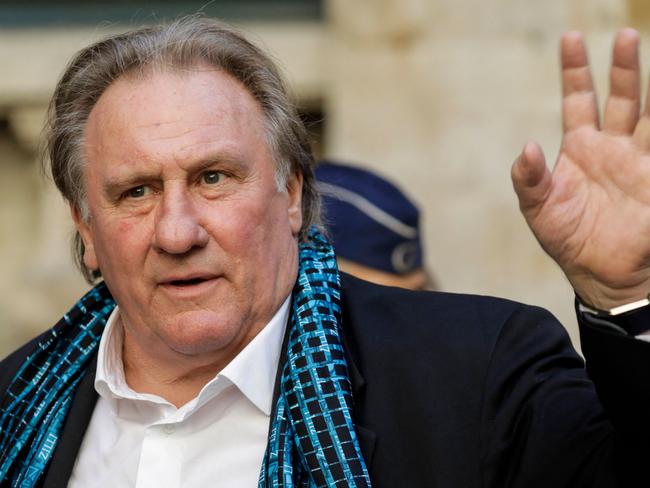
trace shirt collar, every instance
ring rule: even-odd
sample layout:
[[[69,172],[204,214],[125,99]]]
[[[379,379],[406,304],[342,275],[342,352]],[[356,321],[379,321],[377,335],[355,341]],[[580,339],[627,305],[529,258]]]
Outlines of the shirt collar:
[[[270,321],[246,347],[219,373],[228,379],[259,409],[267,415],[271,414],[275,381],[286,327],[289,315],[290,297],[288,297]]]
[[[131,391],[126,383],[124,374],[122,358],[123,332],[118,320],[119,314],[119,306],[116,306],[109,317],[100,341],[98,352],[97,366],[95,380],[95,388],[100,396],[104,398],[122,398],[130,396]]]
[[[219,373],[203,389],[191,404],[203,404],[208,400],[207,396],[215,390],[209,387],[222,376],[230,382],[260,410],[267,416],[271,414],[275,381],[286,326],[289,315],[290,295],[274,315],[270,321],[244,349]],[[156,403],[168,404],[165,400],[155,395],[138,393],[132,390],[125,381],[122,356],[123,332],[119,319],[119,307],[116,306],[108,320],[99,345],[95,384],[95,389],[101,397],[108,400],[113,399],[147,400]]]

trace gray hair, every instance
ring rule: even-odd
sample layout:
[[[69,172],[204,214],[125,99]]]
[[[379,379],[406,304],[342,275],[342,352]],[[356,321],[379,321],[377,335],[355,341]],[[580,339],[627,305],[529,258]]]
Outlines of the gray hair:
[[[141,74],[155,68],[178,70],[192,68],[201,63],[216,67],[235,78],[249,91],[260,106],[265,119],[266,137],[276,165],[276,179],[279,190],[284,190],[288,175],[295,173],[303,176],[302,205],[303,223],[299,238],[304,241],[308,227],[320,224],[320,200],[313,174],[314,161],[306,129],[289,100],[287,90],[278,69],[270,58],[235,29],[219,21],[194,15],[183,17],[170,24],[143,28],[106,38],[78,52],[68,66],[58,83],[50,104],[46,134],[47,138],[46,147],[54,182],[68,203],[79,211],[84,219],[89,219],[84,184],[84,131],[89,114],[104,91],[119,78],[127,74]],[[92,283],[101,275],[100,271],[87,269],[83,261],[85,246],[78,231],[74,238],[74,257],[77,265],[88,282]]]

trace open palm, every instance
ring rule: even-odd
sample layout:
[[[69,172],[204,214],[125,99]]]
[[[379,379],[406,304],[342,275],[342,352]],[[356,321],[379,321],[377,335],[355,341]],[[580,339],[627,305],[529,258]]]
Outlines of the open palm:
[[[606,104],[602,128],[599,122],[597,102],[583,39],[580,34],[570,33],[563,36],[561,53],[562,67],[564,133],[559,155],[552,174],[547,167],[541,147],[530,141],[513,165],[512,176],[522,212],[532,230],[545,251],[560,265],[580,297],[597,308],[608,308],[644,298],[650,293],[650,110],[648,106],[640,114],[640,79],[638,55],[638,34],[629,28],[620,32],[615,41],[610,80],[610,93]]]

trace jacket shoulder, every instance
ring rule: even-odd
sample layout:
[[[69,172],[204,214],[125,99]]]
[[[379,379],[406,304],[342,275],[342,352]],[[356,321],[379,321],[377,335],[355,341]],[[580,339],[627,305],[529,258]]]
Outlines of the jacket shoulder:
[[[38,349],[40,343],[45,339],[51,335],[51,329],[49,329],[39,335],[8,355],[0,361],[0,395],[5,391],[11,381],[26,359],[34,352]]]
[[[454,342],[460,341],[464,344],[478,343],[487,345],[496,341],[504,324],[509,322],[530,319],[547,323],[554,323],[559,329],[564,330],[549,312],[541,308],[497,297],[443,292],[415,291],[373,284],[342,273],[342,299],[344,320],[352,330],[346,330],[345,334],[382,335],[393,340],[397,338],[407,341],[411,338],[417,344],[424,340],[434,340],[438,343],[442,340]]]
[[[502,349],[522,344],[525,355],[560,343],[562,349],[574,354],[567,332],[551,313],[541,308],[495,297],[437,292],[418,292],[373,284],[342,274],[342,327],[349,352],[362,370],[392,368],[403,368],[408,371],[414,363],[425,374],[448,370],[450,366],[467,374],[466,378],[472,378],[478,382],[485,377],[485,371],[492,365]]]

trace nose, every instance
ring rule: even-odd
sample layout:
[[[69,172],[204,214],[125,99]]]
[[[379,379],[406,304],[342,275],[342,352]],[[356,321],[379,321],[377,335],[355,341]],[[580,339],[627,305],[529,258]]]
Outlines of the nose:
[[[157,250],[170,254],[182,254],[190,252],[193,248],[201,248],[207,246],[209,235],[205,228],[201,225],[197,209],[186,189],[177,189],[164,192],[157,212],[152,244]]]

